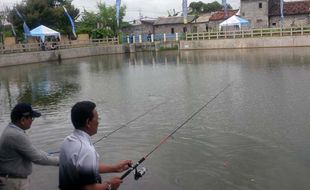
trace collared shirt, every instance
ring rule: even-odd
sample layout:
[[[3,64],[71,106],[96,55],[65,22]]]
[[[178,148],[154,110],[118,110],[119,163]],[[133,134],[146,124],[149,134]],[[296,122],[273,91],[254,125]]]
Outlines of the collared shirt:
[[[0,174],[3,175],[13,176],[24,177],[24,178],[31,174],[32,170],[32,162],[36,164],[43,165],[54,165],[54,166],[58,165],[59,160],[58,157],[54,157],[50,156],[46,153],[34,147],[25,131],[20,128],[12,123],[10,123],[4,130],[0,138]]]
[[[102,182],[99,173],[99,156],[94,147],[92,143],[89,135],[83,131],[75,129],[73,133],[66,137],[61,147],[60,154],[59,180],[59,188],[63,190],[68,189],[80,189],[86,185]]]

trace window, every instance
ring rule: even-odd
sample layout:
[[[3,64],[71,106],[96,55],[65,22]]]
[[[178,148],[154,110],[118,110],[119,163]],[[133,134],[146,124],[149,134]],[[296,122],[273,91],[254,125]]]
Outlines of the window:
[[[175,33],[174,28],[171,28],[171,34],[174,34]]]
[[[262,2],[259,3],[259,8],[262,8]]]
[[[272,23],[272,26],[276,26],[276,23]]]
[[[256,21],[257,23],[261,23],[262,21],[262,19],[257,19]]]
[[[245,13],[243,11],[242,16],[245,16]]]
[[[183,29],[184,34],[185,33],[187,32],[187,28],[185,26]]]

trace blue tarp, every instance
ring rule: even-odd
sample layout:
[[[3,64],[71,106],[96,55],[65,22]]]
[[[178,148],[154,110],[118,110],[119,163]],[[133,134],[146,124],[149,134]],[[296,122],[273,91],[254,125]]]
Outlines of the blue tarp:
[[[33,36],[40,37],[43,42],[45,41],[45,36],[53,36],[61,38],[60,37],[60,33],[47,27],[43,25],[41,25],[37,27],[30,31],[30,36]]]

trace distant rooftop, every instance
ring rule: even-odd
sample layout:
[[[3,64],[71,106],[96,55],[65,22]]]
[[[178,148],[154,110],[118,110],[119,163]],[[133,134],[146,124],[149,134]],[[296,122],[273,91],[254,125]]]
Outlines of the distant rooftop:
[[[237,10],[227,10],[227,17],[225,17],[225,15],[224,10],[219,10],[221,11],[217,11],[212,14],[209,20],[211,21],[215,21],[224,20],[234,15],[237,15],[235,14],[239,11]]]
[[[295,2],[285,2],[284,5],[283,12],[284,16],[287,15],[307,14],[310,14],[310,1],[297,1]],[[269,16],[279,16],[281,15],[280,11],[280,7],[279,3],[275,3],[270,7],[269,12]]]
[[[212,15],[211,13],[203,13],[205,14],[200,14],[198,18],[196,19],[196,23],[204,23],[209,21],[209,20]]]
[[[178,24],[182,24],[184,21],[184,17],[182,16],[179,16],[175,17],[160,17],[155,21],[154,25],[161,25]],[[192,22],[195,18],[196,17],[192,15],[188,15],[190,16],[187,16],[187,21],[188,23]]]

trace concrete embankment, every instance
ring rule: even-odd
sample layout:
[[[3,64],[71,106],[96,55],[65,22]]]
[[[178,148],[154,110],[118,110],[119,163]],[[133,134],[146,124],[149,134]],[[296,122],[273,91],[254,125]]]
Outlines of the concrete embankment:
[[[134,53],[138,51],[157,51],[161,49],[165,50],[178,48],[181,50],[216,49],[225,49],[248,48],[262,48],[285,47],[305,47],[310,46],[310,35],[306,36],[294,36],[272,37],[250,38],[223,39],[187,41],[173,42],[160,42],[144,44],[128,44],[122,45],[100,46],[94,46],[77,48],[48,51],[31,52],[8,54],[0,54],[0,66],[10,66],[31,63],[45,62],[52,61],[60,61],[64,59],[76,58],[83,57],[101,55],[107,54],[111,54]]]
[[[184,41],[180,41],[180,50],[187,50],[210,49],[224,49],[247,48],[264,48],[287,47],[303,47],[310,46],[310,36],[285,36],[281,37],[271,37],[251,38],[247,38],[225,39],[204,40]]]
[[[132,44],[117,45],[105,46],[94,46],[77,48],[54,50],[46,51],[30,52],[7,54],[0,54],[0,67],[7,66],[19,65],[23,64],[44,62],[53,61],[60,61],[64,59],[76,58],[83,57],[110,54],[134,53],[138,51],[158,51],[162,49],[170,49],[174,48],[174,49],[178,47],[178,42],[155,42],[157,43],[152,43],[138,44],[140,43]]]
[[[62,59],[66,59],[82,57],[99,55],[110,54],[118,54],[125,53],[126,51],[126,47],[122,45],[113,45],[109,46],[99,46],[85,47],[68,49],[54,50],[48,51],[30,52],[20,53],[8,54],[4,54],[0,55],[0,67],[3,66],[10,66],[23,64],[43,62],[52,61],[61,61]]]

